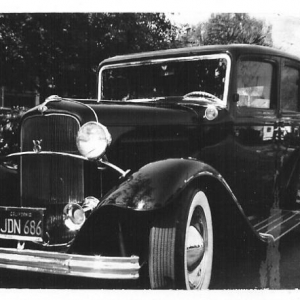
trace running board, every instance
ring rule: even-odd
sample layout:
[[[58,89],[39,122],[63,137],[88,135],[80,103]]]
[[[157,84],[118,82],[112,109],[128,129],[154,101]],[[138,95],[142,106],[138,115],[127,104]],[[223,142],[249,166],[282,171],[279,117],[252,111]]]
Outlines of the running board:
[[[249,218],[250,223],[263,239],[270,241],[277,241],[295,228],[300,225],[300,211],[296,210],[295,211],[289,210],[272,209],[269,216],[266,218],[254,218],[256,217]]]

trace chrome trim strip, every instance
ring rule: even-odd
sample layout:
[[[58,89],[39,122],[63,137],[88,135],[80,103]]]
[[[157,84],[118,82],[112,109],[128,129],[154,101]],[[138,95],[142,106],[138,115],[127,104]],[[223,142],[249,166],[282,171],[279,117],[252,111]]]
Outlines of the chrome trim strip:
[[[277,213],[257,223],[255,223],[254,228],[259,231],[260,230],[267,226],[268,224],[268,222],[272,219],[276,218],[279,215],[281,215],[281,213],[279,210]]]
[[[298,213],[294,213],[296,214],[293,214],[289,217],[285,219],[283,219],[283,216],[282,216],[276,220],[271,223],[270,225],[274,223],[279,220],[281,222],[279,222],[275,224],[264,233],[268,233],[267,234],[269,233],[275,229],[279,227],[280,229],[282,225],[292,219],[298,215]]]
[[[35,237],[20,235],[14,235],[4,234],[0,234],[0,239],[5,239],[21,241],[26,241],[39,242],[43,242],[43,239],[40,237]]]
[[[24,156],[27,155],[57,155],[69,157],[86,161],[92,161],[87,158],[83,156],[75,154],[67,153],[63,152],[45,151],[38,152],[30,151],[24,151],[26,152],[21,152],[13,153],[9,154],[4,157],[0,158],[0,161],[10,157]],[[113,169],[122,175],[121,176],[121,177],[125,177],[130,171],[131,170],[127,170],[125,171],[113,164],[107,161],[102,161],[104,160],[100,159],[98,161],[103,164]],[[96,163],[97,161],[98,160],[95,160]]]
[[[300,222],[297,223],[293,226],[287,230],[277,237],[275,238],[275,242],[276,241],[284,236],[288,233],[295,228],[300,225]]]
[[[30,151],[26,151],[22,152],[12,153],[5,156],[4,158],[15,157],[19,156],[32,155],[58,155],[70,157],[87,161],[89,160],[86,157],[79,155],[68,153],[63,152],[45,151],[38,152]]]
[[[135,256],[129,257],[111,257],[93,256],[52,252],[29,250],[21,250],[0,248],[0,268],[29,271],[34,272],[62,275],[84,277],[104,279],[135,279],[139,278],[139,271],[140,267],[139,262],[139,257]]]
[[[259,228],[255,227],[257,231],[261,231],[266,228],[267,229],[264,233],[268,233],[282,224],[296,216],[296,215],[289,211],[288,211],[283,214],[281,212],[277,213],[273,216],[268,217],[265,221],[266,221],[264,225],[260,227]],[[291,216],[287,218],[282,221],[282,219],[288,215],[291,214]]]
[[[94,115],[95,119],[98,124],[99,120],[98,122],[98,116],[95,111],[91,106],[87,104],[77,100],[78,99],[65,98],[61,98],[62,100],[70,102],[74,102],[82,105],[91,110]]]
[[[259,233],[259,235],[264,241],[269,242],[275,242],[274,236],[270,234],[263,233]]]
[[[121,174],[121,177],[125,177],[130,171],[129,169],[125,171],[115,165],[110,163],[111,162],[100,160],[101,163],[113,169]]]
[[[216,54],[204,54],[192,56],[188,56],[156,59],[158,58],[151,58],[144,61],[139,61],[137,57],[135,61],[131,62],[119,63],[112,64],[103,66],[99,71],[98,82],[98,97],[97,102],[101,102],[102,98],[101,97],[101,92],[103,83],[102,82],[102,72],[107,69],[112,69],[120,67],[130,67],[138,65],[144,65],[155,64],[164,62],[177,61],[192,61],[208,59],[214,59],[221,58],[226,59],[227,63],[226,73],[225,77],[224,90],[223,96],[224,106],[226,107],[228,102],[227,99],[228,98],[229,86],[231,67],[231,58],[228,52],[223,54],[223,52]]]
[[[9,206],[0,206],[0,209],[4,210],[8,210],[15,209],[22,211],[29,211],[27,212],[34,211],[39,211],[43,210],[44,212],[46,209],[47,208],[39,207],[25,207]]]

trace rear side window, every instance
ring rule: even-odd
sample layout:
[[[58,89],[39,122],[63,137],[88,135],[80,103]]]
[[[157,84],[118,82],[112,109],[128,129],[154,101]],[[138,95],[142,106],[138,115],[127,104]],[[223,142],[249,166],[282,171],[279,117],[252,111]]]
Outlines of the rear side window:
[[[281,74],[281,109],[284,111],[294,111],[299,112],[299,69],[297,69],[293,67],[285,65],[282,69]]]
[[[253,60],[240,60],[238,65],[237,82],[237,92],[239,95],[239,99],[238,106],[250,107],[259,108],[266,108],[264,109],[274,108],[274,99],[272,99],[272,84],[274,76],[274,67],[272,63],[263,61]]]

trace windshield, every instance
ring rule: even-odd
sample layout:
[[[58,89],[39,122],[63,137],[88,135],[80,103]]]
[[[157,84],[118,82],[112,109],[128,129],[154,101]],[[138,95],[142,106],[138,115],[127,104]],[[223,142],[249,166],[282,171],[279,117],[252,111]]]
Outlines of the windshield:
[[[160,60],[113,65],[103,67],[100,71],[100,82],[99,99],[126,101],[134,99],[142,99],[178,96],[181,97],[189,93],[197,91],[206,92],[215,96],[224,101],[227,95],[229,71],[229,67],[230,61],[228,56],[224,54],[218,55],[210,55],[202,56]]]

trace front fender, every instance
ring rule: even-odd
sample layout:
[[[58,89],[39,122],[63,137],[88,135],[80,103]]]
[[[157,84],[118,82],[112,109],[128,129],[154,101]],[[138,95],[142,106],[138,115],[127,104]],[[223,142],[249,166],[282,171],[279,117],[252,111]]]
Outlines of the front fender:
[[[130,235],[127,230],[126,238],[135,236],[134,232],[137,231],[142,250],[147,243],[149,226],[155,216],[155,212],[178,200],[181,192],[185,189],[195,184],[200,187],[204,187],[209,194],[210,203],[214,217],[214,226],[216,234],[222,242],[220,249],[225,245],[230,245],[237,242],[245,245],[245,241],[250,245],[258,241],[263,242],[265,241],[256,231],[250,223],[238,201],[223,177],[212,167],[202,162],[192,159],[169,159],[151,163],[146,165],[132,175],[112,191],[105,196],[98,207],[87,220],[76,237],[70,251],[76,253],[109,253],[123,247],[123,235],[120,223],[130,230]],[[217,197],[221,193],[223,197]]]
[[[148,211],[162,208],[167,205],[175,199],[179,192],[183,190],[190,181],[195,178],[204,174],[212,176],[220,180],[223,180],[219,173],[210,166],[202,162],[192,159],[169,159],[151,163],[146,165],[132,175],[112,192],[107,195],[102,202],[100,206],[109,205],[113,205],[139,211]]]

